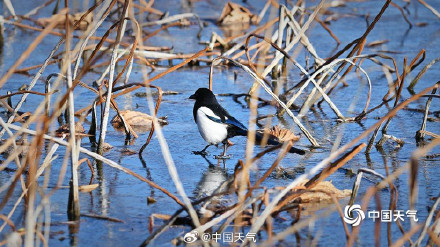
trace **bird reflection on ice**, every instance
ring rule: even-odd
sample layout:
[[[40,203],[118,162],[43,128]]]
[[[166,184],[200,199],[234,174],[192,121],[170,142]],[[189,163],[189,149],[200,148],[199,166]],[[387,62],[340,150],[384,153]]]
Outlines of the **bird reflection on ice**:
[[[228,178],[230,177],[226,170],[225,160],[219,160],[217,165],[212,164],[205,156],[201,156],[209,163],[208,169],[204,173],[195,190],[194,193],[197,199],[199,199],[208,196],[226,191],[229,183]],[[219,164],[223,162],[223,165]]]

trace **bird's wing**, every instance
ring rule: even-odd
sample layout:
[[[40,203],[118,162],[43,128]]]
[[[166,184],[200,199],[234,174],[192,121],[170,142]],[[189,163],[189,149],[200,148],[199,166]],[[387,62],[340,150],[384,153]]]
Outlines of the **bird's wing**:
[[[228,113],[220,104],[217,105],[213,107],[213,112],[217,115],[221,117],[223,123],[237,127],[243,130],[247,130],[247,128],[240,122]]]
[[[236,127],[243,130],[247,130],[247,128],[241,123],[227,112],[224,108],[217,104],[218,105],[212,105],[204,107],[200,107],[200,108],[205,115],[211,120],[218,123],[221,123]]]
[[[233,117],[227,118],[229,117],[225,117],[225,119],[223,122],[220,118],[208,115],[205,113],[206,116],[211,120],[215,122],[230,125],[232,125],[241,129],[245,130],[247,129],[244,125],[234,118]]]
[[[236,126],[237,127],[243,130],[247,130],[247,128],[240,122],[233,117],[231,116],[228,117],[230,118],[227,118],[225,122],[230,125]]]
[[[215,122],[220,123],[225,123],[222,117],[217,114],[213,111],[211,107],[203,106],[202,106],[197,110],[200,111],[209,119]]]

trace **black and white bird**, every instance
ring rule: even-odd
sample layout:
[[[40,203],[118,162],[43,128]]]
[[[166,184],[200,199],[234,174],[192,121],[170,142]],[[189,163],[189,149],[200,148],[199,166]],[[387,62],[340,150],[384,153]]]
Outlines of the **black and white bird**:
[[[203,138],[208,144],[203,150],[192,152],[196,154],[206,155],[206,150],[209,146],[214,145],[223,144],[224,148],[223,152],[219,158],[229,158],[226,155],[226,151],[228,144],[228,139],[237,136],[248,136],[248,129],[241,123],[227,112],[218,102],[212,91],[206,88],[200,88],[188,98],[196,100],[193,109],[193,115],[199,131]],[[289,151],[290,153],[305,154],[304,150],[293,147]],[[267,144],[276,145],[281,144],[273,138],[268,138]],[[259,133],[256,133],[256,142],[259,143],[263,139],[263,135]]]

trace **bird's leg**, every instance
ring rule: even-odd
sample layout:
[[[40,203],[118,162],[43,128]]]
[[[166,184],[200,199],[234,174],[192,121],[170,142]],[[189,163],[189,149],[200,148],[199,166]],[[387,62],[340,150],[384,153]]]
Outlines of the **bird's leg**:
[[[215,156],[216,159],[229,159],[230,157],[230,155],[226,155],[227,147],[228,149],[228,143],[226,139],[225,141],[223,141],[224,146],[223,147],[223,153],[220,155]]]
[[[203,155],[201,156],[207,155],[206,149],[213,144],[208,144],[203,150],[199,151],[193,151],[192,153],[196,155]]]

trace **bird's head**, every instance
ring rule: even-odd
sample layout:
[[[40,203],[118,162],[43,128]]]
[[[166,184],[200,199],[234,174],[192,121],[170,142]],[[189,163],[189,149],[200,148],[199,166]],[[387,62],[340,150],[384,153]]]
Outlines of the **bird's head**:
[[[207,102],[216,101],[215,95],[212,92],[212,91],[207,88],[199,88],[194,94],[189,97],[189,99],[193,99],[200,102]]]

